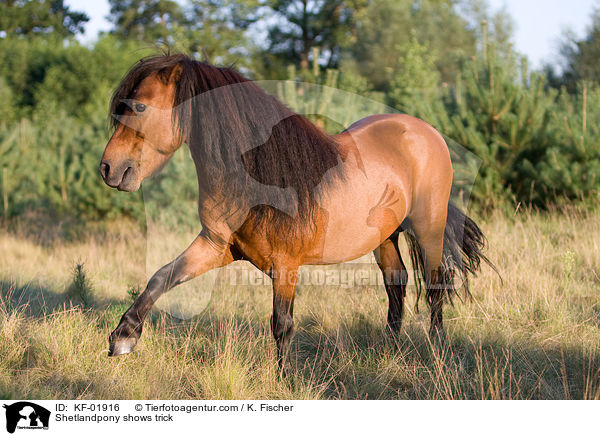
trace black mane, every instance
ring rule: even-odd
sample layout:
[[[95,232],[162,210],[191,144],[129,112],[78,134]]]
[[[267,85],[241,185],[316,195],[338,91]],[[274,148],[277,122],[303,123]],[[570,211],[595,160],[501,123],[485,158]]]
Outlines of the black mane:
[[[143,79],[154,73],[165,81],[174,71],[178,72],[175,95],[173,118],[174,127],[188,145],[197,168],[201,205],[204,198],[213,198],[226,203],[229,212],[251,210],[257,226],[265,226],[269,232],[283,238],[312,226],[318,199],[324,187],[341,174],[337,170],[332,178],[325,174],[339,164],[340,152],[337,141],[306,118],[294,112],[255,84],[230,68],[222,68],[194,60],[182,54],[152,56],[139,61],[127,74],[114,94],[111,103],[111,114],[119,115],[124,113],[125,107],[121,100],[131,98],[133,92]],[[113,117],[113,128],[120,122]],[[292,200],[289,192],[295,192]]]

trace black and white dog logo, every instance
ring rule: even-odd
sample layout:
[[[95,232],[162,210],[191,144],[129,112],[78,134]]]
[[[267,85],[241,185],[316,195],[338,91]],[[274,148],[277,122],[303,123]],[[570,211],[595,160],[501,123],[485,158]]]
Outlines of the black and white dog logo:
[[[50,414],[51,412],[43,407],[31,402],[22,401],[7,405],[2,405],[6,410],[6,428],[9,433],[14,433],[16,429],[48,429]]]

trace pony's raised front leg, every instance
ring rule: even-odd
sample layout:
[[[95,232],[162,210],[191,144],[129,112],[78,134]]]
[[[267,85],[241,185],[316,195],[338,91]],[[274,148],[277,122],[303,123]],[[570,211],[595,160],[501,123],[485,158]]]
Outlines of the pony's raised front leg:
[[[294,332],[293,309],[298,273],[298,268],[280,268],[274,270],[272,275],[273,283],[273,314],[271,318],[271,324],[272,332],[276,342],[278,354],[278,367],[281,375],[285,376],[289,374],[291,370],[291,366],[289,360],[289,347]]]
[[[175,286],[189,280],[210,270],[228,264],[233,260],[228,244],[216,244],[204,234],[201,233],[187,249],[174,260],[157,271],[149,281],[145,290],[134,302],[130,308],[123,315],[117,327],[111,334],[109,338],[109,356],[115,356],[131,352],[141,335],[144,320],[157,299],[164,293]]]

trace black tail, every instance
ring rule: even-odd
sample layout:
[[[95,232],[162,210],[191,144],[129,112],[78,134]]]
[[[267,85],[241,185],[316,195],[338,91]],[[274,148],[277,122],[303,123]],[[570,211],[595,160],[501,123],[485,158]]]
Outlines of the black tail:
[[[487,241],[481,230],[473,220],[463,213],[453,204],[449,202],[444,238],[442,265],[445,292],[450,300],[453,295],[457,293],[455,281],[456,275],[460,279],[466,297],[470,297],[469,282],[469,274],[476,275],[480,269],[481,261],[487,263],[493,270],[497,272],[496,268],[487,257],[483,254]],[[417,289],[417,304],[424,284],[421,279],[426,277],[421,248],[409,222],[404,232],[408,245],[414,273],[414,279]]]

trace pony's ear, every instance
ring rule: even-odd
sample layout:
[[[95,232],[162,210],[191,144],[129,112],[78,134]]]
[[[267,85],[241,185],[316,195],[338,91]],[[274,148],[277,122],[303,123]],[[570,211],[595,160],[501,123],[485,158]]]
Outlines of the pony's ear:
[[[174,83],[178,81],[180,79],[182,70],[182,66],[178,63],[171,71],[168,78],[168,83]]]

